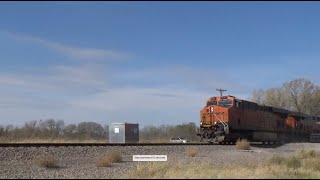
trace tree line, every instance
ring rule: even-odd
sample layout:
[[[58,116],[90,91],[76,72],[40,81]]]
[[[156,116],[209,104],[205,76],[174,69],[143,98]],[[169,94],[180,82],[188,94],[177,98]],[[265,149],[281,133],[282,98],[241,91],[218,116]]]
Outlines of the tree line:
[[[93,122],[82,122],[78,124],[73,124],[65,125],[65,121],[61,120],[47,119],[49,120],[41,120],[37,121],[37,120],[26,122],[23,127],[14,127],[13,125],[9,125],[5,127],[0,125],[0,139],[4,140],[31,139],[65,139],[69,140],[76,139],[80,140],[93,139],[106,139],[108,132],[108,126],[103,126],[97,123]]]
[[[27,139],[30,140],[34,139],[39,140],[55,140],[57,139],[70,141],[75,140],[79,141],[96,140],[107,142],[109,138],[109,126],[93,122],[82,122],[78,124],[70,124],[66,125],[64,121],[60,120],[49,119],[47,120],[39,120],[29,121],[25,123],[22,127],[14,127],[13,125],[3,126],[0,125],[0,142],[13,142],[17,140],[22,141]],[[182,136],[191,139],[195,139],[196,129],[196,123],[185,123],[187,124],[173,125],[149,126],[143,128],[139,130],[140,141],[147,141],[154,142],[160,139],[169,141],[170,137]]]
[[[320,116],[320,86],[311,81],[307,79],[302,78],[298,78],[284,83],[279,87],[271,88],[263,90],[264,89],[254,90],[252,93],[250,99],[251,100],[261,105],[271,106],[285,109],[306,114],[316,116]]]

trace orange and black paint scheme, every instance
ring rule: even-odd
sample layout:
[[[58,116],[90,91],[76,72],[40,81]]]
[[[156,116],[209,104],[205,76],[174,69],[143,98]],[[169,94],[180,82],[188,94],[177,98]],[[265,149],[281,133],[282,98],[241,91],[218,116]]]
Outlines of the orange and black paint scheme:
[[[209,142],[230,143],[234,143],[239,139],[247,139],[251,141],[268,142],[278,142],[300,140],[307,139],[313,133],[320,133],[320,117],[309,116],[304,114],[290,111],[283,109],[267,106],[263,106],[253,102],[238,99],[233,96],[227,95],[229,96],[222,96],[212,97],[206,101],[206,105],[200,112],[200,127],[197,135],[201,137],[201,142],[206,138]]]

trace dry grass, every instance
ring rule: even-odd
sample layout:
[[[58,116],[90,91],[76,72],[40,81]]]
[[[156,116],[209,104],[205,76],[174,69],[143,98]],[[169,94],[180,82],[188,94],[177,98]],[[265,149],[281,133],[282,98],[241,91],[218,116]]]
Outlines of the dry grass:
[[[113,151],[108,153],[107,153],[102,156],[102,157],[98,159],[97,163],[96,163],[98,167],[111,167],[112,165],[112,163],[118,163],[122,162],[122,157],[120,153]]]
[[[139,143],[151,143],[151,140],[147,140],[145,139],[141,140],[140,138]]]
[[[276,155],[278,156],[273,156],[273,157],[269,159],[268,163],[270,164],[268,165],[283,165],[287,167],[288,168],[299,168],[302,164],[301,159],[296,157],[297,156],[291,156],[286,158]]]
[[[246,178],[251,179],[262,179],[270,178],[274,179],[293,178],[320,178],[320,171],[313,171],[309,169],[301,168],[294,169],[279,165],[240,166],[215,166],[208,164],[200,164],[196,163],[186,164],[179,163],[174,165],[166,163],[145,163],[147,164],[137,165],[137,167],[130,171],[125,175],[121,178],[144,179],[171,179],[175,178],[180,179],[227,179],[242,179]]]
[[[236,179],[241,179],[245,178],[250,179],[297,179],[306,178],[310,179],[313,178],[320,179],[320,158],[317,156],[312,156],[304,159],[296,155],[296,156],[283,157],[279,156],[274,156],[266,162],[268,163],[262,162],[257,165],[240,166],[232,165],[222,165],[216,166],[204,163],[189,163],[189,164],[178,162],[171,164],[168,162],[148,162],[141,164],[139,164],[125,175],[121,178],[143,179],[147,178],[152,179],[156,178],[163,179],[170,179],[174,178],[179,179],[188,179],[192,178],[197,179],[229,179],[227,178]]]
[[[48,168],[59,168],[58,161],[53,155],[47,155],[45,156],[36,158],[35,161],[35,162],[39,167]]]
[[[309,169],[311,169],[315,171],[320,171],[320,159],[316,158],[318,159],[308,159],[304,160],[303,164],[304,162],[303,166]]]
[[[284,163],[286,159],[286,158],[276,155],[277,156],[273,156],[269,159],[268,163],[269,161],[269,164],[274,164],[279,165],[284,164]]]
[[[298,157],[302,159],[305,159],[314,158],[318,155],[315,150],[311,150],[313,149],[309,150],[302,150],[298,153]]]
[[[299,168],[301,165],[301,160],[294,156],[292,156],[288,158],[285,160],[285,163],[286,167],[291,168]]]
[[[195,157],[198,153],[198,148],[194,147],[188,147],[186,150],[186,155],[190,157]]]
[[[243,140],[238,139],[236,143],[236,148],[240,150],[250,150],[250,142],[245,139],[241,139]]]
[[[272,157],[269,161],[270,164],[283,165],[284,165],[289,168],[298,168],[302,166],[308,169],[319,170],[320,170],[320,160],[318,154],[315,150],[302,150],[298,152],[297,152],[295,156],[291,156],[286,158],[278,156],[276,156]]]

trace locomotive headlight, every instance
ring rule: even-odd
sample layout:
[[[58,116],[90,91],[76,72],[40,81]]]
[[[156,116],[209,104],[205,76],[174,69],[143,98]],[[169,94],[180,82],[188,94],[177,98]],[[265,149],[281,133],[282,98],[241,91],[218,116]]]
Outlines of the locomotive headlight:
[[[200,122],[200,125],[202,125],[202,122]]]

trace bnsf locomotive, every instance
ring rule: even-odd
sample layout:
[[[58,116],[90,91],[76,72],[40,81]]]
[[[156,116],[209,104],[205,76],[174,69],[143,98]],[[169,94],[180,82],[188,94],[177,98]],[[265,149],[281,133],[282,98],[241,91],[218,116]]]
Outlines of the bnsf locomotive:
[[[256,103],[238,99],[233,96],[227,95],[229,96],[212,97],[206,102],[206,106],[200,111],[200,127],[197,134],[202,139],[199,141],[208,140],[209,142],[230,143],[234,143],[239,139],[248,139],[249,141],[264,142],[276,142],[301,141],[310,140],[310,137],[320,132],[320,117],[311,116],[278,108],[267,106],[261,106]]]

